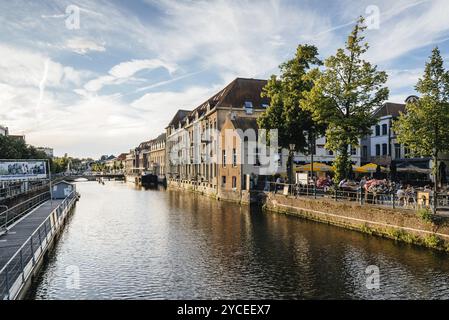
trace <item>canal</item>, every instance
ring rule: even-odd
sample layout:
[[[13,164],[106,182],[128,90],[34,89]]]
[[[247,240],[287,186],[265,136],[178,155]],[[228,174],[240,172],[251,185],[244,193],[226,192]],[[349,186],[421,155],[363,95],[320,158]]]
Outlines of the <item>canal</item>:
[[[30,299],[300,299],[366,299],[449,298],[449,255],[437,252],[293,217],[263,212],[190,194],[173,191],[138,189],[129,184],[114,181],[101,185],[95,182],[85,182],[76,184],[81,197],[58,243],[41,272],[29,295]],[[379,267],[379,289],[366,289],[367,266]]]

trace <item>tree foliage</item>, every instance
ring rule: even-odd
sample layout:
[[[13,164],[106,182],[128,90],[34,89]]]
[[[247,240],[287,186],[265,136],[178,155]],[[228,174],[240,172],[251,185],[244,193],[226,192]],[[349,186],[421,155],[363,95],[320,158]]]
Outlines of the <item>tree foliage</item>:
[[[406,104],[405,113],[400,115],[399,119],[395,121],[393,127],[399,142],[407,146],[410,150],[412,155],[421,156],[432,157],[434,162],[433,172],[436,178],[438,171],[438,159],[441,152],[449,152],[449,72],[444,69],[443,60],[438,48],[434,48],[428,62],[426,63],[423,77],[419,79],[415,88],[420,94],[420,99]]]
[[[318,51],[315,46],[307,45],[299,45],[294,58],[284,63],[280,67],[281,75],[278,77],[273,75],[263,90],[263,96],[270,97],[270,105],[264,113],[257,120],[260,127],[267,129],[278,129],[279,147],[288,148],[290,144],[295,144],[296,151],[307,152],[309,147],[308,138],[308,133],[315,124],[309,112],[301,108],[301,101],[304,97],[304,92],[310,91],[313,86],[313,81],[307,76],[307,72],[314,66],[322,64],[318,57]]]
[[[23,140],[13,137],[0,135],[0,159],[47,159],[47,155],[42,151],[38,151],[35,147],[27,145]]]
[[[314,85],[311,91],[305,93],[306,97],[303,101],[302,107],[312,113],[313,119],[319,123],[326,124],[326,148],[333,151],[337,154],[334,165],[336,181],[349,176],[351,164],[348,148],[358,146],[361,137],[371,134],[371,126],[375,124],[377,120],[373,115],[372,111],[376,108],[381,106],[388,97],[389,91],[385,84],[387,80],[387,74],[382,71],[378,71],[376,66],[364,60],[363,56],[369,47],[364,38],[363,34],[366,28],[363,17],[360,17],[348,38],[344,47],[337,50],[336,54],[326,59],[324,71],[316,69],[309,74],[314,81]]]

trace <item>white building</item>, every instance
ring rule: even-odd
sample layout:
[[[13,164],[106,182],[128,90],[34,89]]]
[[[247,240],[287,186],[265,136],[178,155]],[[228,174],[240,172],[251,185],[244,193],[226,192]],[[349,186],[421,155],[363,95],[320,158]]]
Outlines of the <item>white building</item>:
[[[45,147],[40,147],[36,148],[37,150],[45,153],[48,157],[53,158],[54,154],[54,152],[53,148]]]
[[[334,152],[325,148],[326,141],[325,137],[321,137],[316,139],[315,146],[315,151],[313,155],[313,161],[316,162],[325,163],[331,166],[335,160],[335,156]],[[360,147],[349,147],[349,151],[352,163],[358,166],[362,165],[361,164],[361,154]],[[296,153],[294,159],[295,163],[300,164],[311,163],[311,155],[307,155],[300,153]],[[288,151],[283,149],[283,156],[288,156]]]

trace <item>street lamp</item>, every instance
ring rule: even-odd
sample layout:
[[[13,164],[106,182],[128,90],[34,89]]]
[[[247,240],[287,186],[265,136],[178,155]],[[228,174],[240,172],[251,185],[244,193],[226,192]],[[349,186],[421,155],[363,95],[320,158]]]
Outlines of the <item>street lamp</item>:
[[[289,144],[289,148],[290,154],[289,153],[290,161],[289,179],[289,183],[292,184],[293,184],[293,164],[294,152],[296,145],[294,144]]]

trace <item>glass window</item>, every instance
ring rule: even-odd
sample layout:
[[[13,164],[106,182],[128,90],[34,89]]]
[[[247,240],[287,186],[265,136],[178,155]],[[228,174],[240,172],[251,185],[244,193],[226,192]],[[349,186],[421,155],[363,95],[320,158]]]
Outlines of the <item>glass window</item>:
[[[226,150],[222,150],[222,166],[225,167],[226,165]]]
[[[382,124],[382,135],[387,135],[388,133],[388,128],[387,124]]]
[[[388,155],[388,149],[387,144],[382,144],[382,155]]]
[[[244,106],[245,110],[247,114],[252,114],[253,112],[253,105],[251,101],[245,101]]]
[[[221,180],[222,184],[221,182],[223,188],[224,186],[225,188],[226,182],[226,176],[222,176],[222,182]]]
[[[396,143],[395,146],[395,159],[401,159],[401,145]]]
[[[375,135],[378,136],[380,135],[380,126],[378,125],[376,125],[375,130]]]
[[[236,150],[237,149],[233,148],[233,166],[237,166],[237,155]]]
[[[232,188],[236,188],[237,187],[237,183],[236,176],[233,176],[232,179]]]
[[[376,144],[376,156],[380,156],[381,154],[380,148],[380,144]]]
[[[351,155],[356,155],[357,153],[357,152],[356,148],[352,147],[351,146],[350,153],[351,151]]]

